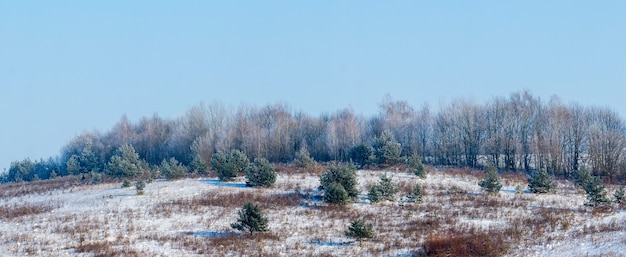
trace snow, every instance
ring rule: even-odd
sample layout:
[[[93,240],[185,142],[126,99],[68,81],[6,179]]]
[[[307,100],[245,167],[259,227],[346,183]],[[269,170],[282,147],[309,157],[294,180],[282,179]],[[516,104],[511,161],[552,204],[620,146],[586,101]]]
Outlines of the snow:
[[[427,233],[442,233],[454,229],[476,228],[481,229],[506,228],[514,220],[543,215],[556,221],[555,228],[541,227],[546,230],[537,239],[525,233],[520,242],[513,244],[506,255],[515,256],[626,256],[626,212],[620,209],[612,213],[595,215],[584,205],[585,197],[564,182],[559,182],[558,193],[541,195],[515,193],[516,182],[507,182],[497,199],[511,204],[499,207],[479,206],[472,202],[483,197],[477,178],[470,175],[450,175],[443,172],[431,172],[426,179],[418,179],[413,174],[395,171],[385,171],[396,182],[417,183],[425,188],[426,194],[422,203],[409,203],[402,201],[403,193],[399,194],[398,201],[370,204],[367,198],[367,186],[377,182],[384,171],[358,171],[360,195],[357,201],[343,208],[332,208],[319,201],[319,177],[311,174],[279,174],[275,187],[267,189],[246,187],[243,177],[231,182],[222,182],[214,178],[187,179],[176,181],[159,180],[146,186],[144,195],[137,195],[134,188],[121,188],[119,184],[106,184],[79,186],[64,190],[55,190],[41,194],[30,194],[9,198],[0,198],[0,208],[32,205],[53,207],[49,211],[12,218],[0,218],[0,256],[92,256],[90,252],[79,253],[77,249],[83,243],[108,242],[111,249],[136,251],[143,256],[188,256],[255,255],[258,251],[271,256],[322,255],[326,254],[356,256],[410,256],[417,251]],[[183,199],[189,200],[207,195],[235,195],[244,192],[265,195],[289,195],[298,192],[306,197],[296,207],[276,202],[263,209],[269,219],[272,238],[257,237],[245,238],[241,233],[230,228],[230,223],[235,222],[239,206],[177,206],[171,201]],[[374,224],[377,235],[374,239],[361,245],[344,236],[344,231],[354,218],[363,218]],[[405,231],[410,224],[419,224],[426,219],[440,220],[442,225],[424,233]],[[457,199],[446,192],[454,186],[468,193]],[[200,253],[203,248],[212,251]]]

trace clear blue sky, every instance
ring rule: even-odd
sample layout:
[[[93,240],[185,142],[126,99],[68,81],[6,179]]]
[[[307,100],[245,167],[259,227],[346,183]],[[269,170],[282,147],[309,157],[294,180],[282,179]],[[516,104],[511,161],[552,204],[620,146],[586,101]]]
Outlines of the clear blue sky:
[[[482,101],[526,89],[546,100],[556,93],[564,102],[577,101],[586,105],[608,106],[626,117],[626,1],[89,1],[25,1],[0,0],[0,170],[9,167],[10,162],[28,157],[37,159],[55,155],[67,141],[84,131],[110,129],[125,112],[132,121],[157,113],[166,118],[173,118],[197,103],[219,101],[230,107],[243,103],[260,105],[281,101],[315,115],[351,106],[358,113],[369,115],[377,113],[377,105],[386,94],[420,107],[425,101],[433,106],[461,97]]]

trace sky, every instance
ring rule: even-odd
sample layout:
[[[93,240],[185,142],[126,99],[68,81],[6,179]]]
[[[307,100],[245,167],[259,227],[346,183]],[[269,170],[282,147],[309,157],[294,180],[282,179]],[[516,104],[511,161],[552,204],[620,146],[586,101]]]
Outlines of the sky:
[[[28,158],[35,160],[55,156],[68,141],[85,131],[108,131],[125,113],[132,122],[155,113],[165,118],[174,118],[196,104],[218,102],[232,108],[241,104],[262,105],[279,102],[287,103],[294,109],[317,115],[349,107],[359,114],[374,115],[386,94],[397,100],[405,100],[417,108],[425,103],[435,106],[461,98],[482,101],[526,90],[545,100],[556,94],[564,101],[611,108],[626,118],[626,1],[257,1],[30,1],[0,0],[0,170],[8,169],[11,162]]]

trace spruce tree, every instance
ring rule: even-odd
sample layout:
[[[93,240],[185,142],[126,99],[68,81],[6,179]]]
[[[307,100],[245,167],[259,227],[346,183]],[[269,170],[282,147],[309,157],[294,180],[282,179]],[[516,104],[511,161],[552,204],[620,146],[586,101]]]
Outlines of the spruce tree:
[[[500,190],[502,186],[497,170],[494,166],[488,166],[485,171],[484,179],[483,180],[479,182],[479,186],[481,186],[486,192],[491,193],[498,193]]]
[[[264,187],[269,187],[275,183],[276,179],[276,173],[273,165],[269,163],[269,161],[264,158],[256,158],[253,164],[249,166],[246,170],[246,179],[247,177],[246,186],[257,187],[257,186]]]
[[[554,183],[548,174],[544,169],[540,169],[539,171],[534,172],[530,178],[528,180],[529,185],[528,186],[531,192],[534,193],[547,193],[553,190],[555,186]]]
[[[611,201],[606,197],[607,193],[604,185],[601,179],[597,177],[593,177],[588,180],[584,188],[585,189],[587,201],[585,205],[589,206],[594,207],[607,204]]]
[[[371,223],[366,223],[362,220],[355,220],[357,221],[352,221],[351,224],[345,232],[344,232],[347,237],[352,238],[358,241],[360,246],[363,240],[373,238],[374,235],[373,226]]]
[[[244,205],[242,209],[237,212],[239,216],[236,223],[232,223],[231,226],[234,229],[241,231],[248,232],[252,234],[256,232],[264,232],[269,231],[267,218],[265,218],[260,209],[258,205],[249,202]]]

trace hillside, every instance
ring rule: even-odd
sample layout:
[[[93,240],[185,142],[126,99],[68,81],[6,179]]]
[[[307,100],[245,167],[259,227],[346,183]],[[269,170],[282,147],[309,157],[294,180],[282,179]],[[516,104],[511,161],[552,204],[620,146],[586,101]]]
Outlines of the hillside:
[[[144,195],[137,195],[134,188],[121,188],[119,183],[73,186],[70,180],[50,185],[61,189],[46,190],[41,184],[5,184],[0,204],[3,213],[0,228],[0,256],[42,256],[333,256],[409,256],[423,253],[426,242],[435,249],[438,243],[455,241],[478,245],[480,250],[494,255],[525,256],[621,256],[626,249],[625,232],[626,213],[622,210],[606,213],[595,213],[584,205],[584,195],[569,182],[560,182],[556,193],[543,195],[514,192],[517,186],[526,187],[525,177],[505,173],[500,196],[484,196],[478,184],[483,172],[466,169],[433,171],[423,180],[410,173],[399,171],[386,172],[401,188],[397,201],[372,204],[367,199],[367,187],[378,180],[383,171],[359,170],[358,175],[360,195],[357,201],[344,207],[329,206],[320,201],[319,173],[282,170],[273,189],[247,188],[241,178],[234,182],[225,183],[213,178],[199,178],[170,181],[159,180],[147,185]],[[258,203],[269,220],[270,233],[246,235],[230,228],[230,223],[236,222],[237,212],[246,201]],[[360,245],[343,235],[347,227],[354,219],[363,219],[374,224],[375,238]],[[422,203],[407,203],[404,198],[417,182],[425,189]]]

